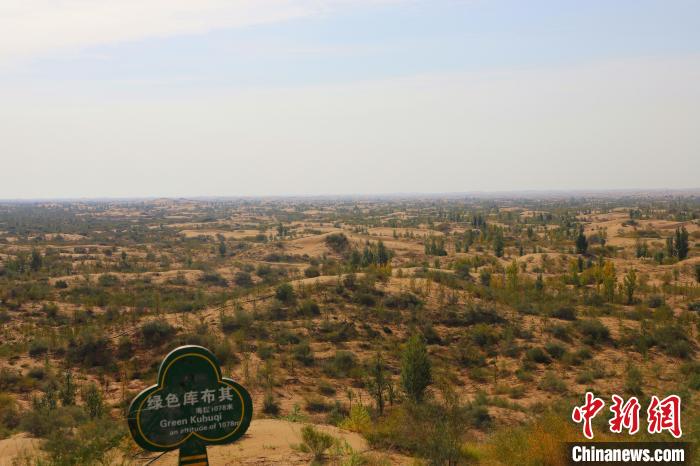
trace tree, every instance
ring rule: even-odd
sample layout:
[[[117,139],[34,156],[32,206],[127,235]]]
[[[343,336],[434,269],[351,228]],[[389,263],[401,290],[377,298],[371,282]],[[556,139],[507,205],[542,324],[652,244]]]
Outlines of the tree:
[[[687,257],[689,248],[688,233],[685,227],[680,228],[675,230],[675,254],[679,260],[683,260]]]
[[[611,262],[606,262],[602,270],[602,281],[604,289],[604,293],[607,300],[611,303],[614,299],[616,282],[616,273],[614,264]]]
[[[543,277],[541,273],[540,272],[537,276],[535,283],[535,288],[538,292],[542,292],[544,289],[544,282]]]
[[[31,270],[35,272],[39,270],[42,266],[43,262],[43,259],[39,251],[35,249],[33,249],[31,253],[31,257],[30,266]]]
[[[513,290],[517,289],[518,283],[518,264],[514,259],[512,262],[506,269],[507,284],[509,288]]]
[[[666,254],[670,259],[670,257],[674,257],[676,254],[676,249],[674,245],[674,240],[673,236],[671,236],[666,239]]]
[[[432,381],[431,370],[431,365],[425,343],[422,337],[418,334],[414,334],[408,341],[402,356],[401,375],[401,383],[408,398],[415,403],[419,403],[424,399],[425,391]]]
[[[577,235],[576,244],[576,250],[577,254],[586,254],[588,246],[588,241],[584,233],[583,227],[580,227],[578,237]]]
[[[504,241],[502,233],[499,231],[496,236],[495,238],[494,245],[494,252],[497,257],[502,257],[504,253]]]
[[[222,239],[219,244],[218,250],[221,257],[225,257],[226,256],[227,248],[226,244]]]
[[[377,246],[377,262],[382,266],[386,265],[388,263],[390,256],[389,252],[382,241],[380,240],[379,239]]]
[[[68,369],[64,374],[64,378],[61,385],[59,389],[59,397],[63,406],[70,406],[75,404],[76,391],[76,387],[73,378],[72,372]]]
[[[388,391],[390,383],[386,376],[386,372],[383,360],[380,353],[377,353],[375,360],[371,364],[369,370],[370,379],[369,380],[368,387],[371,394],[374,397],[379,414],[382,415],[384,410],[385,402],[385,393]]]
[[[277,287],[275,294],[276,299],[277,299],[283,303],[287,304],[291,304],[295,301],[296,297],[293,287],[288,283],[284,283]]]
[[[637,285],[637,281],[636,272],[634,268],[633,268],[628,271],[623,280],[624,289],[627,297],[627,304],[633,304],[634,298],[634,293],[636,289]]]

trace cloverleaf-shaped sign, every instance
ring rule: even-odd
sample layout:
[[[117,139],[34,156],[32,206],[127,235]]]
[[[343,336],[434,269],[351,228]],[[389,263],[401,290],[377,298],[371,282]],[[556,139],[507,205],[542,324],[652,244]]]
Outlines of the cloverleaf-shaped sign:
[[[166,451],[180,448],[180,464],[207,464],[206,445],[227,444],[240,438],[248,429],[252,416],[252,400],[247,390],[233,380],[223,377],[218,361],[212,352],[201,346],[189,345],[177,348],[167,355],[159,368],[157,384],[142,391],[132,402],[129,409],[128,421],[130,432],[138,445],[149,451]]]

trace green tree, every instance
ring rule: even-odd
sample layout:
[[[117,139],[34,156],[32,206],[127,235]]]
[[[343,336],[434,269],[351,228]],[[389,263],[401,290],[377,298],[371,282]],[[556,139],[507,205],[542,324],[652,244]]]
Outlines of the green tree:
[[[82,390],[81,396],[85,404],[85,408],[90,418],[101,418],[105,409],[103,396],[98,386],[94,383],[91,383]]]
[[[285,283],[277,287],[275,293],[275,297],[280,301],[286,304],[290,304],[295,301],[296,297],[294,290],[291,284]]]
[[[683,227],[679,229],[676,229],[675,236],[675,254],[680,261],[686,258],[688,254],[689,248],[688,232],[686,228]]]
[[[65,371],[63,379],[61,385],[59,389],[59,397],[63,406],[70,406],[75,404],[76,388],[72,373],[70,369]]]
[[[420,334],[415,334],[409,338],[402,355],[401,376],[401,383],[408,398],[412,401],[418,403],[424,399],[425,391],[432,381],[431,368],[431,363],[428,354],[426,345]]]
[[[494,242],[494,252],[497,257],[502,257],[504,253],[504,241],[502,233],[499,231],[496,236]]]
[[[37,271],[42,267],[43,263],[43,259],[41,254],[38,250],[34,249],[33,249],[31,253],[30,267],[32,271],[36,272]]]
[[[588,247],[588,241],[584,233],[583,227],[580,227],[578,237],[577,235],[576,244],[576,250],[577,254],[586,254]]]
[[[671,236],[666,239],[666,254],[670,259],[670,257],[674,257],[676,254],[676,249],[674,245],[674,240],[673,236]]]
[[[369,379],[368,387],[371,394],[375,400],[378,411],[381,416],[384,412],[385,400],[385,395],[389,388],[390,383],[386,375],[386,371],[384,363],[380,353],[378,353],[372,362],[369,369]]]
[[[226,256],[227,248],[226,244],[222,239],[219,244],[218,250],[221,257],[225,257]]]
[[[637,279],[636,272],[634,268],[633,268],[628,271],[623,280],[623,284],[625,292],[627,299],[627,304],[633,304],[634,298],[634,293],[637,287]]]
[[[377,246],[377,261],[379,264],[383,266],[387,264],[389,260],[390,256],[389,252],[382,241],[380,240],[379,239]]]

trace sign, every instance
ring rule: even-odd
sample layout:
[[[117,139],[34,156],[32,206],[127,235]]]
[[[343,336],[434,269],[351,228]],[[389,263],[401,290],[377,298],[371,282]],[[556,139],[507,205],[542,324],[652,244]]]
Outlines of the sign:
[[[176,348],[166,356],[159,368],[157,383],[138,394],[129,406],[128,423],[131,434],[138,445],[149,451],[159,451],[180,450],[179,465],[204,466],[208,465],[206,446],[231,443],[240,438],[248,429],[252,416],[252,401],[249,393],[242,386],[231,379],[223,377],[218,361],[212,352],[202,346],[189,345]]]

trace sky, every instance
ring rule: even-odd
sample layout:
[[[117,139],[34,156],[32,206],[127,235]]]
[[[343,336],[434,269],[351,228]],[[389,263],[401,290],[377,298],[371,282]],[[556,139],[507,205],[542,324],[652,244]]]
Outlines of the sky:
[[[548,0],[91,0],[1,0],[0,5],[0,199],[372,194],[544,190],[684,189],[700,187],[700,2],[667,0]]]

